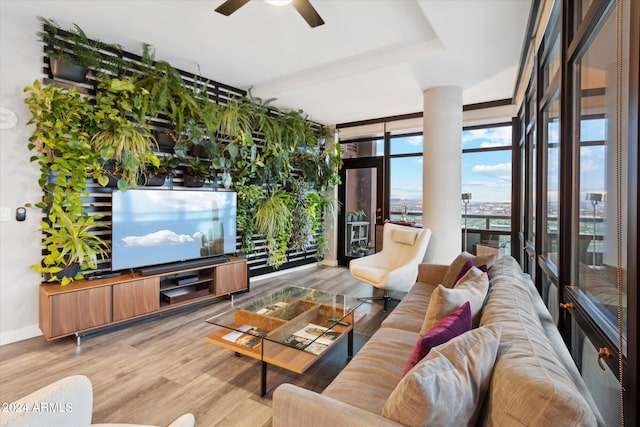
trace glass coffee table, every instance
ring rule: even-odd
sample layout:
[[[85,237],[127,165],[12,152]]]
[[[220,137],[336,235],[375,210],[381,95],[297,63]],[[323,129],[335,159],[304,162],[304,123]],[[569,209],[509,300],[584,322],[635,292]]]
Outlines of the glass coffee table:
[[[314,289],[290,286],[238,305],[232,305],[230,310],[206,320],[206,322],[220,327],[206,338],[208,342],[234,351],[238,355],[244,355],[261,361],[261,396],[266,395],[267,365],[274,365],[299,374],[303,373],[346,336],[348,343],[347,355],[349,359],[353,356],[353,335],[354,325],[363,315],[358,316],[354,310],[363,303],[355,297],[330,293]]]

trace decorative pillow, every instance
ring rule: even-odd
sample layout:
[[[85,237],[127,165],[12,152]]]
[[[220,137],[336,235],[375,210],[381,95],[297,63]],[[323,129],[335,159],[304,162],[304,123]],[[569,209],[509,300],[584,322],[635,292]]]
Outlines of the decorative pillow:
[[[455,288],[455,287],[463,276],[468,272],[471,267],[476,267],[482,271],[483,272],[488,272],[488,268],[487,268],[486,264],[481,265],[479,266],[469,259],[468,259],[460,270],[456,278],[455,279],[453,287]]]
[[[441,284],[450,289],[456,283],[456,279],[461,269],[467,260],[471,260],[475,265],[486,265],[488,270],[494,264],[497,258],[497,255],[474,256],[467,252],[463,252],[456,257],[447,270]]]
[[[431,350],[428,355],[403,377],[383,406],[382,416],[407,426],[462,426],[475,425],[486,393],[488,389],[500,339],[500,325],[491,325],[469,331]]]
[[[446,288],[441,284],[436,287],[432,293],[422,326],[419,334],[423,336],[443,318],[465,302],[469,301],[472,315],[472,328],[478,326],[483,303],[489,288],[489,280],[487,274],[481,272],[477,267],[473,267],[465,274],[472,278],[462,283],[458,284],[455,289]]]
[[[419,233],[419,230],[413,230],[391,229],[391,240],[398,243],[409,245],[414,245],[417,237]]]
[[[472,325],[471,318],[471,311],[469,302],[465,302],[464,304],[439,321],[425,336],[419,338],[413,351],[405,367],[403,374],[404,375],[426,356],[432,348],[444,343],[457,336],[470,330]]]

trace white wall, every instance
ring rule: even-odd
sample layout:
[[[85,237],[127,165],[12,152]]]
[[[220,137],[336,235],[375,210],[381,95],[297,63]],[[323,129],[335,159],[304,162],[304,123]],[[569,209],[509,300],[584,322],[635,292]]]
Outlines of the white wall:
[[[41,192],[37,183],[39,172],[37,165],[29,162],[30,153],[27,147],[30,132],[25,122],[31,117],[24,102],[23,88],[37,79],[42,79],[42,47],[35,35],[39,28],[35,18],[26,21],[13,12],[12,2],[2,1],[0,17],[0,106],[14,111],[18,117],[17,127],[10,129],[0,129],[0,207],[5,213],[8,208],[9,219],[0,221],[0,345],[28,338],[41,334],[38,325],[38,287],[41,280],[40,275],[28,267],[40,261],[39,212],[35,209],[27,209],[27,219],[23,223],[15,220],[15,209],[29,202],[37,202]]]

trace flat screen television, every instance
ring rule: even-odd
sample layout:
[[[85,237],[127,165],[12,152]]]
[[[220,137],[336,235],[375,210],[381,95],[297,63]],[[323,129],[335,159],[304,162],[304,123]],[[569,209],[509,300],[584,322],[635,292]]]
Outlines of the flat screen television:
[[[113,271],[139,268],[186,261],[209,257],[217,257],[236,252],[236,230],[237,192],[223,192],[184,190],[132,189],[124,192],[114,191],[112,197],[112,263],[111,267]]]

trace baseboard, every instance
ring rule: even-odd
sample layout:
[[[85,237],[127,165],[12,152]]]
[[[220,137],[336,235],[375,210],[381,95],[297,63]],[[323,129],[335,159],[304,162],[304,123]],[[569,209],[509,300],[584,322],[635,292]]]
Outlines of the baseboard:
[[[38,325],[32,325],[26,327],[15,330],[0,333],[0,346],[24,340],[38,336],[43,335]]]
[[[252,284],[254,282],[279,276],[289,273],[303,270],[315,267],[319,264],[317,263],[306,264],[301,266],[285,269],[283,270],[252,277],[251,280]]]

